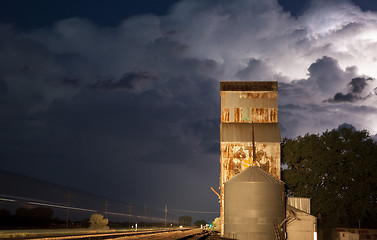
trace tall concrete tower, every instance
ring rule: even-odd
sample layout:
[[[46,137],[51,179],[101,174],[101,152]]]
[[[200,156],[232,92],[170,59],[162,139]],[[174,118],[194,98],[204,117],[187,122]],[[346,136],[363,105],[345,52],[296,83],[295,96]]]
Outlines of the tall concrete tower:
[[[220,207],[221,235],[224,235],[224,182],[251,166],[257,166],[279,179],[281,178],[280,173],[280,147],[281,139],[278,121],[278,83],[275,81],[239,82],[220,82],[221,109],[220,140],[221,157],[220,158],[221,169],[220,178],[220,196],[221,194]]]

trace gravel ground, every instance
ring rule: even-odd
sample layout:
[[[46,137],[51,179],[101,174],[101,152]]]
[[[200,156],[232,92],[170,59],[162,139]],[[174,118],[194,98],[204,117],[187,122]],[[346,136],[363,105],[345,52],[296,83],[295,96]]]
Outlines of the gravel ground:
[[[199,233],[203,232],[202,231],[201,229],[191,229],[193,230],[183,231],[177,231],[173,232],[161,233],[152,234],[144,236],[135,236],[125,237],[115,238],[113,239],[122,240],[167,240],[174,240],[185,236],[194,234]]]
[[[180,231],[164,233],[159,233],[148,235],[143,237],[137,236],[127,237],[115,238],[113,239],[120,240],[170,240],[174,240],[190,235],[191,235],[203,232],[202,231],[201,229],[191,229],[193,230],[185,231]],[[231,240],[228,238],[223,238],[218,235],[220,234],[213,233],[206,238],[206,240]],[[193,240],[196,238],[189,238]]]

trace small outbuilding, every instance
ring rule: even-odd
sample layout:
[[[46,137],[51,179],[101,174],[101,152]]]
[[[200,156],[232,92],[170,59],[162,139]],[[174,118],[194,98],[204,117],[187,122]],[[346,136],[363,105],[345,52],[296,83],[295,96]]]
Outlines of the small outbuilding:
[[[286,240],[317,240],[317,218],[310,214],[310,198],[287,198],[286,215]]]
[[[334,228],[332,232],[332,239],[337,240],[377,240],[377,229],[368,229],[348,228]]]

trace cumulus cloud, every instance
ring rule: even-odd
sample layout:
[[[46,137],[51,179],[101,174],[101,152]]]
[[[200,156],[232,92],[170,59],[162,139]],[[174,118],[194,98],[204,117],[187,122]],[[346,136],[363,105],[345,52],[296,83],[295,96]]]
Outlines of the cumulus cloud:
[[[296,19],[284,11],[277,1],[229,1],[205,2],[197,0],[184,0],[177,3],[166,16],[142,15],[128,18],[114,27],[100,27],[88,20],[80,18],[72,18],[59,21],[50,29],[39,29],[23,32],[6,25],[1,26],[2,54],[0,58],[3,67],[0,71],[3,101],[16,103],[26,109],[54,110],[55,102],[67,102],[85,98],[89,93],[100,98],[108,95],[103,92],[91,92],[99,89],[116,94],[125,94],[131,99],[139,99],[134,104],[149,102],[153,107],[197,106],[195,117],[185,117],[191,110],[185,113],[170,111],[171,115],[176,114],[186,119],[187,123],[214,119],[218,111],[218,82],[229,80],[278,80],[280,85],[279,100],[281,111],[279,120],[286,129],[285,136],[293,136],[298,133],[324,130],[336,121],[338,113],[328,105],[332,103],[359,104],[355,107],[373,107],[376,100],[371,94],[376,85],[363,76],[376,77],[374,62],[377,57],[374,48],[377,43],[373,33],[377,30],[376,13],[364,12],[348,1],[316,1]],[[176,120],[166,125],[173,126],[177,138],[182,132],[182,122]],[[297,121],[298,115],[305,119],[305,124],[289,124]],[[364,121],[356,127],[366,127],[372,125]],[[349,113],[350,122],[357,121],[353,114]],[[310,116],[322,110],[322,115]],[[372,127],[373,131],[377,131],[377,127]],[[373,113],[368,113],[372,119]]]
[[[279,82],[279,120],[283,137],[293,137],[311,132],[321,132],[346,122],[358,129],[367,129],[373,134],[377,133],[377,108],[376,85],[377,69],[375,65],[377,57],[377,13],[363,11],[349,1],[316,1],[298,17],[293,17],[274,0],[205,1],[199,0],[184,0],[177,3],[166,16],[142,15],[129,18],[112,27],[97,26],[88,19],[72,18],[56,22],[51,29],[36,29],[25,32],[8,25],[0,24],[0,142],[5,143],[2,147],[2,156],[13,160],[8,170],[18,169],[19,164],[25,164],[24,171],[34,171],[54,177],[89,168],[91,173],[96,174],[100,169],[115,166],[119,169],[126,169],[130,176],[135,172],[146,175],[141,169],[151,163],[166,166],[177,166],[188,175],[192,169],[212,168],[218,161],[219,118],[220,114],[219,81],[275,80]],[[41,169],[49,162],[66,163],[61,169],[45,173]],[[217,170],[205,179],[219,179]],[[77,172],[71,184],[80,182]],[[109,179],[115,179],[116,175],[106,174]],[[136,168],[128,169],[129,164]]]
[[[237,78],[244,81],[250,81],[250,79],[257,80],[269,80],[273,79],[273,75],[271,71],[265,62],[253,58],[248,61],[248,63],[247,67],[241,70],[236,73]]]

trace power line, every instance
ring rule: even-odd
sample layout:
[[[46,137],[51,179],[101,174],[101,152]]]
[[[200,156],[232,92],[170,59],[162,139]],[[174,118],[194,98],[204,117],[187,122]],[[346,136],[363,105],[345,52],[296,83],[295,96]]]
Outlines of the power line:
[[[89,212],[96,213],[101,212],[94,209],[90,209],[72,206],[72,201],[70,200],[73,196],[69,191],[67,198],[67,204],[63,204],[36,199],[22,197],[3,194],[0,194],[0,201],[13,202],[25,202],[29,204],[48,207],[66,209],[72,210]],[[144,205],[144,216],[133,214],[133,209],[138,205],[132,205],[130,201],[129,208],[129,214],[113,212],[109,212],[108,208],[111,204],[110,205],[106,199],[105,208],[106,219],[107,218],[107,214],[112,215],[124,216],[129,218],[129,222],[131,222],[131,218],[134,217],[138,219],[144,219],[146,226],[146,220],[152,220],[165,222],[166,226],[168,217],[167,214],[168,210],[166,204],[164,209],[153,209],[165,212],[165,218],[151,217],[147,217],[147,204]],[[169,209],[170,212],[183,212],[197,214],[217,214],[220,212],[202,211],[191,210],[175,209]],[[69,215],[67,213],[67,219],[69,219]]]
[[[51,204],[42,203],[38,202],[29,202],[31,201],[27,202],[29,204],[43,206],[45,206],[57,208],[62,208],[66,209],[68,208],[72,210],[84,211],[91,212],[97,212],[96,210],[88,209],[73,207],[69,207],[61,205]]]

